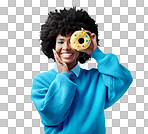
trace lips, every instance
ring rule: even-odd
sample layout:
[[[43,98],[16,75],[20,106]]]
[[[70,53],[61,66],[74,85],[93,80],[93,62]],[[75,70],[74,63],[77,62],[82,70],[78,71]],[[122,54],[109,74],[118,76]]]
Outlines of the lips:
[[[69,58],[74,54],[70,52],[63,52],[65,53],[61,53],[61,56],[65,58]]]

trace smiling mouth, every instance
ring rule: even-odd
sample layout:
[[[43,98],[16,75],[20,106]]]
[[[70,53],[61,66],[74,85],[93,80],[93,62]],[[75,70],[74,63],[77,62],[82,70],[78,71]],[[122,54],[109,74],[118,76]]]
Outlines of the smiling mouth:
[[[70,53],[62,53],[62,55],[61,53],[62,57],[67,58],[69,58],[74,54]]]

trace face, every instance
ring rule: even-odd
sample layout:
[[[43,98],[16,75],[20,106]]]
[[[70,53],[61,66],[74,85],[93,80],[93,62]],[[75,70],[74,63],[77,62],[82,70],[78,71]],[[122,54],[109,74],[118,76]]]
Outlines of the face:
[[[73,68],[76,64],[76,61],[79,55],[79,52],[71,47],[70,42],[70,38],[72,34],[72,32],[70,32],[67,36],[63,36],[59,34],[56,39],[56,46],[55,50],[58,52],[59,56],[61,59],[63,61],[67,64],[69,68]]]

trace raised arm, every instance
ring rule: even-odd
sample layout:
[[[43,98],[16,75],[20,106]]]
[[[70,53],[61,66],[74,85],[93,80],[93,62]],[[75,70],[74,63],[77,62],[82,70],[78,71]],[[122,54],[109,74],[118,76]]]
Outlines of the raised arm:
[[[114,104],[118,99],[120,99],[127,90],[131,84],[133,80],[133,79],[129,70],[124,67],[124,66],[120,64],[116,55],[109,53],[110,54],[105,54],[98,48],[96,48],[91,55],[97,62],[98,63],[97,66],[98,71],[100,72],[104,82],[107,88],[106,93],[106,101],[105,108],[107,108]]]

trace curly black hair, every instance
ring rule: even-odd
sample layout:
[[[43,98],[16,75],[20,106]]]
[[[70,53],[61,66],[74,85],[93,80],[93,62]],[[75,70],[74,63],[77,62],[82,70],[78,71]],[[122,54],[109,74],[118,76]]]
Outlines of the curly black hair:
[[[69,9],[68,10],[64,8],[64,9],[59,11],[59,13],[56,9],[55,12],[51,11],[48,14],[48,16],[45,22],[45,24],[41,25],[40,37],[41,43],[41,50],[48,58],[52,58],[55,61],[52,49],[55,49],[56,41],[56,37],[60,34],[63,36],[65,36],[71,31],[75,32],[73,31],[79,30],[82,28],[96,34],[97,39],[97,43],[99,46],[98,31],[98,26],[93,19],[89,16],[87,12],[82,9],[78,10],[76,10],[76,7],[73,7]],[[84,63],[85,63],[90,57],[91,56],[83,52],[80,52],[80,53],[77,60],[78,61],[83,64]]]

